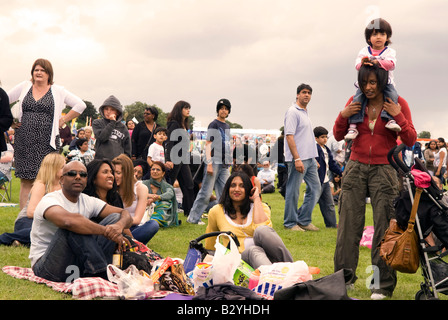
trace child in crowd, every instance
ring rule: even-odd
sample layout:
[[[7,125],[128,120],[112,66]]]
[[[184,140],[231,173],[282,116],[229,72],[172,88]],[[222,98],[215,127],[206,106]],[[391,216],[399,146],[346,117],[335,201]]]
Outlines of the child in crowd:
[[[89,147],[89,141],[84,138],[80,138],[76,140],[76,149],[72,150],[67,156],[67,158],[68,162],[73,161],[81,161],[85,166],[93,160],[95,155],[95,151],[91,150]]]
[[[96,139],[95,144],[95,159],[103,159],[105,158],[111,160],[123,153],[131,156],[132,147],[129,132],[126,126],[122,123],[123,115],[123,108],[119,100],[111,94],[103,103],[99,108],[99,112],[103,118],[95,119],[92,124],[94,134]]]
[[[337,205],[339,200],[339,195],[342,189],[341,188],[341,176],[337,175],[333,175],[333,178],[330,184],[331,189],[334,202],[335,205]]]
[[[152,166],[153,162],[158,161],[165,163],[165,156],[164,143],[167,139],[167,129],[162,127],[157,127],[154,132],[154,136],[155,140],[148,148],[147,161],[150,167]]]
[[[388,71],[389,77],[389,81],[384,90],[385,100],[390,99],[397,104],[398,98],[398,94],[395,87],[393,72],[396,65],[396,51],[388,46],[391,42],[392,30],[391,26],[385,19],[375,19],[365,28],[365,38],[368,45],[360,50],[356,59],[355,66],[358,71],[363,64],[370,64],[368,65],[378,64],[384,69]],[[361,110],[356,114],[350,117],[349,121],[350,125],[347,135],[345,137],[346,140],[351,140],[356,138],[358,134],[357,123],[363,123],[367,105],[367,100],[361,89],[361,84],[358,84],[358,89],[352,101],[361,103]],[[385,127],[393,131],[397,132],[401,131],[401,127],[396,122],[386,111],[382,110],[381,117],[386,123]],[[374,108],[375,111],[375,106],[369,106]]]
[[[323,127],[320,126],[313,129],[317,145],[318,156],[316,159],[319,165],[318,173],[321,184],[321,193],[318,202],[325,224],[327,228],[336,228],[336,218],[335,207],[332,192],[330,185],[329,172],[330,171],[337,175],[342,175],[341,167],[338,164],[333,158],[331,151],[326,145],[328,138],[328,131]]]

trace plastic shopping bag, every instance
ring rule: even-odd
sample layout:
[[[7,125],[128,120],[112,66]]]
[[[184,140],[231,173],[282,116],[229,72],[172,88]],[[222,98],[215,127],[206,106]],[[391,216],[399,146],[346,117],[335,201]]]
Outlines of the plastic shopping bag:
[[[260,272],[258,286],[252,290],[268,299],[272,299],[277,290],[291,286],[297,283],[304,282],[312,279],[312,275],[308,266],[304,261],[298,261],[294,262],[289,262],[275,263],[271,265],[263,265],[258,268]]]
[[[130,299],[141,300],[145,299],[149,297],[154,293],[154,289],[153,282],[150,277],[147,273],[143,271],[139,271],[133,264],[124,271],[111,264],[110,263],[107,267],[108,280],[113,283],[117,284],[120,295],[125,299]]]
[[[228,282],[235,283],[233,282],[235,272],[240,264],[241,258],[238,248],[231,236],[227,234],[223,233],[218,236],[217,237],[215,245],[216,250],[212,262],[213,269],[212,270],[212,279],[214,285]],[[229,238],[230,249],[228,249],[220,243],[220,236],[225,236]]]

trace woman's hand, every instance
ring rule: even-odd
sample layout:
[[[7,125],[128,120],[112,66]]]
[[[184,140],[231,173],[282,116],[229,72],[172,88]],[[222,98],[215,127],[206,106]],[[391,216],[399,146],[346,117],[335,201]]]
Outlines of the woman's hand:
[[[383,109],[387,112],[393,117],[397,116],[401,111],[401,107],[400,105],[395,103],[389,98],[387,98],[383,105]]]
[[[11,128],[13,129],[17,129],[21,127],[21,122],[15,122],[15,121],[11,124]]]
[[[249,197],[252,202],[254,202],[257,198],[260,199],[260,195],[259,190],[257,187],[253,187],[251,191],[251,193],[250,197]]]
[[[346,119],[357,113],[361,110],[361,103],[359,102],[352,102],[340,112],[341,116]]]

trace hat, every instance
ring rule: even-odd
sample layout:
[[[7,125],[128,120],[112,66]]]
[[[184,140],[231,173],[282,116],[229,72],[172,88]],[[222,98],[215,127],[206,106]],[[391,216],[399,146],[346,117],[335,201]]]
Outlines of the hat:
[[[229,100],[227,99],[220,99],[217,104],[217,106],[224,105],[230,108],[231,108],[231,104]]]
[[[225,105],[229,109],[229,113],[230,113],[231,105],[230,101],[227,99],[220,99],[217,104],[216,111],[218,112],[221,106],[221,105]]]

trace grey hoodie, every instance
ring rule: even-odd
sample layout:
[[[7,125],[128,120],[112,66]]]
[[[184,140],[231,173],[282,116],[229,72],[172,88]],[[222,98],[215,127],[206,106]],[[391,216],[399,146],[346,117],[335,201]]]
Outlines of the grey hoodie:
[[[106,158],[111,160],[115,157],[123,153],[131,156],[132,147],[129,132],[124,123],[121,122],[123,114],[123,108],[119,100],[115,96],[111,95],[103,103],[99,108],[99,112],[102,117],[93,121],[92,126],[96,138],[95,149],[95,159],[101,159]],[[117,110],[118,113],[116,121],[105,119],[104,114],[104,106],[109,106]]]

